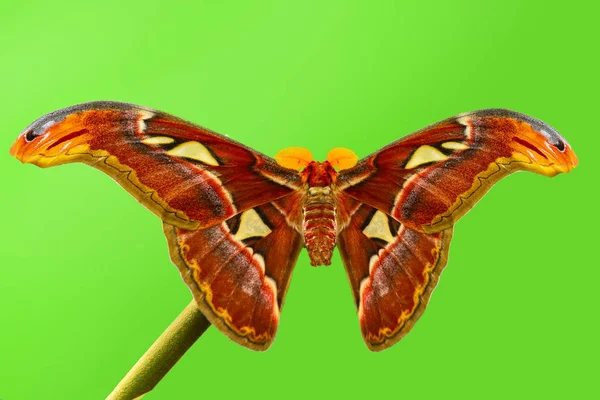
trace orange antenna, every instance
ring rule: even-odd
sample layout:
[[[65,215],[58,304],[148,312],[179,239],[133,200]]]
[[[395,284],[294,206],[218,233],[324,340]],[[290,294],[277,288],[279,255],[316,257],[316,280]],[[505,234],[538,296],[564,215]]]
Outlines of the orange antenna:
[[[330,150],[327,156],[327,161],[335,168],[340,170],[347,169],[352,167],[356,164],[358,160],[358,156],[352,151],[348,149],[344,148],[335,148]]]
[[[280,150],[274,157],[278,164],[284,167],[293,169],[300,170],[306,167],[313,159],[312,155],[310,151],[304,148],[300,147],[291,147]]]

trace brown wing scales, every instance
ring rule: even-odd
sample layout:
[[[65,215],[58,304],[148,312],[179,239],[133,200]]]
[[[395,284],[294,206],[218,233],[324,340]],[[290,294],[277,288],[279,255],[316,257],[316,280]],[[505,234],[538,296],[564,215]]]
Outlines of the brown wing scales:
[[[450,227],[473,207],[476,202],[501,178],[518,170],[525,170],[549,176],[568,171],[577,165],[577,159],[569,145],[553,128],[543,122],[515,112],[504,110],[483,110],[455,117],[431,126],[387,146],[380,151],[360,161],[356,167],[341,171],[338,178],[340,189],[349,196],[383,211],[411,228],[429,233],[440,232]]]
[[[452,234],[452,229],[430,235],[420,232],[399,224],[391,217],[367,205],[362,205],[354,215],[351,222],[338,236],[338,245],[350,282],[357,305],[361,330],[367,346],[374,351],[382,350],[394,344],[408,333],[425,308],[441,272],[446,264],[449,245]],[[385,218],[384,225],[378,219]]]
[[[275,161],[236,142],[206,129],[161,112],[124,103],[110,102],[93,102],[67,108],[47,115],[35,121],[17,141],[10,152],[23,161],[45,167],[73,162],[84,162],[107,173],[144,205],[167,223],[187,229],[212,226],[245,210],[291,194],[301,185],[297,172],[279,166]],[[30,131],[36,134],[33,141],[27,141]]]
[[[273,340],[279,323],[279,315],[289,283],[292,271],[303,243],[300,234],[286,223],[284,215],[270,203],[246,211],[238,216],[210,228],[190,231],[164,224],[164,230],[167,237],[172,261],[177,265],[201,310],[211,322],[236,342],[256,350],[263,350],[269,347]]]

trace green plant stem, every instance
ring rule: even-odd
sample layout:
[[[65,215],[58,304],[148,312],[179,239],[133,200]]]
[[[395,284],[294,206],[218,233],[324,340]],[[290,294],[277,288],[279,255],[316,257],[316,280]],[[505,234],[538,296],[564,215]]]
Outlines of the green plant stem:
[[[154,343],[138,361],[121,381],[107,398],[107,400],[129,400],[136,399],[151,391],[184,354],[206,330],[211,324],[197,307],[193,300]]]

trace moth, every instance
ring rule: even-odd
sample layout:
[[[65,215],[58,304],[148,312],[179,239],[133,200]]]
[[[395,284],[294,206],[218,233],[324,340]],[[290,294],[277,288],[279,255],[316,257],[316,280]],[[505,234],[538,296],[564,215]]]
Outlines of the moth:
[[[18,138],[9,152],[23,162],[45,167],[80,161],[105,172],[162,220],[171,258],[207,319],[235,342],[254,350],[267,350],[277,331],[281,310],[296,260],[303,246],[307,249],[312,266],[329,265],[335,245],[339,249],[355,299],[362,336],[373,352],[390,347],[408,333],[423,312],[445,265],[454,224],[500,179],[520,169],[548,176],[570,171],[578,162],[573,150],[558,132],[540,120],[503,108],[474,111],[443,120],[392,143],[359,161],[350,150],[338,148],[331,151],[324,162],[313,161],[309,151],[295,147],[280,151],[274,159],[219,134],[157,110],[119,102],[91,102],[57,110],[34,121]]]

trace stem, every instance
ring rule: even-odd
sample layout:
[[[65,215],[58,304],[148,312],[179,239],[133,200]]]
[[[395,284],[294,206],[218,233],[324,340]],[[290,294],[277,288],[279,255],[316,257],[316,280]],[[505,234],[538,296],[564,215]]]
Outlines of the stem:
[[[161,335],[131,369],[107,398],[107,400],[130,400],[138,398],[151,391],[184,354],[206,330],[211,324],[197,307],[195,301],[192,301]]]

